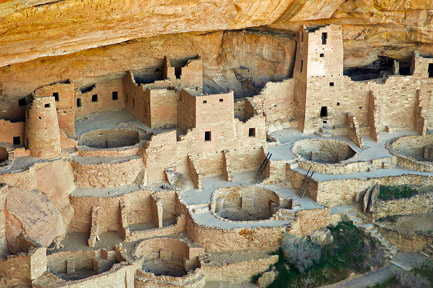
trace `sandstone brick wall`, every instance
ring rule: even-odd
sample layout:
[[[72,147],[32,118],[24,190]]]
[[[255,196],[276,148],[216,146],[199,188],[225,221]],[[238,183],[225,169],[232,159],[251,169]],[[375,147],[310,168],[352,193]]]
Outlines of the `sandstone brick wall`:
[[[47,97],[54,96],[58,115],[59,127],[65,131],[68,136],[73,137],[75,134],[75,106],[74,108],[75,95],[74,84],[70,83],[56,83],[56,84],[44,86],[35,90],[35,97]]]
[[[79,90],[76,94],[74,100],[75,114],[76,120],[81,119],[85,116],[94,113],[99,113],[109,111],[118,110],[124,108],[125,106],[123,79],[119,78],[120,79],[115,79],[102,83],[98,83],[89,91],[82,93]],[[117,92],[117,99],[113,100],[113,92]],[[80,102],[81,107],[78,107],[78,102]]]
[[[399,215],[422,214],[427,213],[433,211],[433,197],[432,193],[422,193],[409,198],[396,199],[392,200],[384,200],[378,199],[374,204],[371,210],[375,215],[375,219],[391,215]]]
[[[406,252],[416,252],[421,250],[429,243],[433,242],[433,235],[426,235],[419,233],[398,231],[385,226],[376,224],[375,226],[382,235],[393,245],[397,247],[399,251]]]
[[[329,225],[332,221],[331,213],[329,207],[324,209],[307,209],[296,212],[295,222],[291,224],[290,234],[291,233],[298,235],[308,235],[315,231],[325,227]]]
[[[143,173],[140,173],[144,168],[143,162],[141,158],[128,158],[125,160],[120,159],[115,162],[108,162],[94,163],[80,162],[73,160],[70,162],[74,173],[75,182],[78,187],[85,188],[95,187],[100,188],[124,186],[142,181],[139,176]]]
[[[12,122],[7,120],[1,119],[0,120],[0,142],[10,143],[13,144],[14,142],[14,137],[19,137],[20,141],[19,140],[20,144],[15,146],[24,146],[24,131],[25,123],[23,122]]]
[[[255,251],[262,250],[267,250],[269,251],[278,249],[282,235],[285,231],[285,228],[281,227],[263,227],[245,228],[223,229],[212,227],[208,227],[197,224],[188,216],[188,222],[186,228],[187,235],[196,243],[203,246],[208,251],[215,252],[243,250]]]
[[[56,109],[55,99],[52,97],[38,97],[34,98],[32,103],[28,105],[26,113],[25,131],[26,145],[30,150],[32,156],[40,158],[52,158],[60,155],[61,151],[59,127]]]
[[[234,283],[246,283],[251,282],[253,276],[265,271],[272,265],[278,261],[278,255],[269,255],[268,257],[260,258],[262,259],[247,260],[231,263],[225,263],[218,265],[206,264],[203,262],[201,262],[201,268],[206,275],[206,281],[228,281]]]
[[[349,113],[347,115],[346,127],[347,125],[347,132],[349,139],[350,139],[359,147],[364,149],[364,145],[360,130],[358,121],[356,117]]]
[[[175,126],[177,123],[177,107],[180,96],[180,92],[176,90],[158,89],[149,89],[145,91],[145,97],[149,97],[148,104],[150,108],[145,110],[149,111],[150,117],[150,123],[146,123],[149,127],[153,128],[162,127],[166,125],[170,125]]]
[[[123,80],[123,86],[125,106],[128,111],[132,116],[141,121],[147,124],[146,121],[149,122],[149,119],[145,116],[150,114],[149,108],[145,108],[149,106],[145,102],[146,97],[145,96],[145,89],[143,85],[139,85],[135,82],[134,77],[131,71],[129,71]]]
[[[164,275],[158,276],[152,273],[139,270],[136,272],[134,287],[137,288],[143,288],[147,287],[152,288],[175,288],[179,287],[198,288],[204,287],[205,283],[205,276],[202,270],[198,268],[193,272],[191,272],[181,277],[175,277]]]
[[[10,186],[13,186],[19,188],[23,190],[31,191],[32,190],[37,189],[37,180],[34,166],[32,166],[27,169],[21,172],[8,173],[0,174],[0,183],[5,183]]]

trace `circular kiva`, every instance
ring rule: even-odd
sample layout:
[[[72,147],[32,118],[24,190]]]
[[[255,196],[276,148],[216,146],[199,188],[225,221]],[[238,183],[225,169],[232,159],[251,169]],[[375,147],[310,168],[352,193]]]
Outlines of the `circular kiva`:
[[[233,221],[250,221],[265,220],[271,218],[274,213],[278,210],[280,203],[279,196],[273,191],[266,189],[253,186],[237,186],[235,187],[226,187],[215,190],[212,197],[211,208],[212,212],[214,212],[216,216]]]
[[[347,144],[341,141],[329,139],[304,139],[296,142],[295,143],[292,149],[294,154],[301,157],[306,160],[315,162],[320,163],[326,163],[333,164],[338,163],[351,158],[356,155],[356,152]]]
[[[111,130],[97,130],[86,133],[81,136],[79,143],[81,145],[93,148],[103,149],[110,148],[115,148],[128,146],[132,146],[140,142],[138,132],[134,130],[124,129],[113,129]]]

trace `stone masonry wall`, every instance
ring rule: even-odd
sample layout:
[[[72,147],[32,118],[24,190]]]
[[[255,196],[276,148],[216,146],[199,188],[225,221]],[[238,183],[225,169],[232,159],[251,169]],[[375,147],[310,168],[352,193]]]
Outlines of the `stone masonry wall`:
[[[383,200],[379,199],[375,201],[374,205],[371,209],[372,212],[375,213],[375,219],[391,215],[399,215],[422,214],[427,213],[433,211],[433,192],[418,194],[412,197],[392,200]]]

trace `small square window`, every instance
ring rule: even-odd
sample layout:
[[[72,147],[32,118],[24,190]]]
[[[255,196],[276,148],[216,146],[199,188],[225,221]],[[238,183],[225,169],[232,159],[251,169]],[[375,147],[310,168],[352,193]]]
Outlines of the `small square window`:
[[[219,102],[223,102],[223,101],[222,97],[220,100],[219,98]]]
[[[45,104],[45,108],[49,108],[50,106],[49,102],[48,104]]]
[[[13,137],[13,145],[21,145],[21,140],[19,136],[15,136],[17,137]]]
[[[329,82],[329,86],[332,87],[334,87],[334,82]]]
[[[340,102],[337,102],[337,106],[340,106]]]
[[[206,131],[205,134],[205,141],[211,141],[211,131]]]
[[[255,128],[249,128],[249,137],[255,137],[256,136],[255,133]]]
[[[324,53],[320,53],[320,57],[323,58],[324,57]]]
[[[359,109],[362,109],[362,106],[359,106]]]
[[[27,104],[26,99],[24,98],[22,98],[18,100],[19,107],[20,106],[26,106]]]
[[[53,95],[53,96],[55,99],[55,101],[59,101],[59,96],[58,92],[54,92]]]
[[[116,91],[112,92],[112,100],[118,100],[118,93],[119,92]]]
[[[98,96],[99,95],[96,94],[92,95],[92,102],[98,102]]]
[[[77,98],[77,107],[81,107],[81,98]]]
[[[207,102],[207,100],[203,100],[203,104],[206,104]]]
[[[40,115],[38,118],[40,121],[42,119]]]

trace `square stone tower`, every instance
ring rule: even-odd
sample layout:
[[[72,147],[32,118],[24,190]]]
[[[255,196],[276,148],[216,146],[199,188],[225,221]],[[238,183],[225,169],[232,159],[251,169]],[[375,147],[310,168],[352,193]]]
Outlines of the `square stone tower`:
[[[311,28],[305,27],[298,33],[296,60],[294,69],[295,87],[295,103],[296,113],[298,120],[298,128],[305,133],[313,132],[324,124],[327,124],[328,120],[332,114],[332,109],[329,105],[337,105],[340,101],[344,93],[343,72],[343,53],[342,30],[341,26],[335,25],[329,25],[327,26]]]

